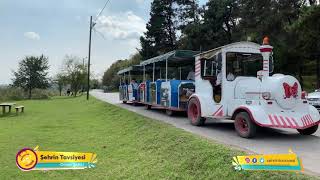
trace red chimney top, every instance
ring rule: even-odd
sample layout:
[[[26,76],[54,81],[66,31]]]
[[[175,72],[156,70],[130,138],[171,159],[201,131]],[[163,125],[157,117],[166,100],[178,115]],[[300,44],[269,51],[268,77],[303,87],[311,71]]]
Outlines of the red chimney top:
[[[263,45],[269,45],[269,39],[266,35],[266,37],[264,37],[263,41]]]

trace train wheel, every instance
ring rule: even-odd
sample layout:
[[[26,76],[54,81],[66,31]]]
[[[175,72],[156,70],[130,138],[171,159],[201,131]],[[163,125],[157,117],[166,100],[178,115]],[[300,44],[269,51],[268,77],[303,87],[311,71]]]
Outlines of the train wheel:
[[[175,112],[171,110],[167,109],[166,112],[167,115],[169,116],[173,116]]]
[[[238,133],[238,135],[244,138],[251,138],[255,136],[256,135],[256,131],[257,127],[255,123],[252,121],[247,112],[241,112],[237,114],[234,121],[234,125],[237,133]]]
[[[151,108],[151,105],[145,105],[145,109],[148,110],[152,109]]]
[[[202,117],[201,116],[201,108],[200,104],[197,99],[193,98],[189,101],[188,106],[187,114],[188,112],[188,117],[192,125],[199,126],[205,125],[204,124],[206,119]]]
[[[304,129],[297,129],[298,132],[302,135],[311,135],[317,131],[318,127],[318,125],[317,125]]]

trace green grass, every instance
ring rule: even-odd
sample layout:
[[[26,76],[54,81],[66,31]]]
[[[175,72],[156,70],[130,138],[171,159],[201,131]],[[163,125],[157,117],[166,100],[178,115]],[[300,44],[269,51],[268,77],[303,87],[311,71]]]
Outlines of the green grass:
[[[307,179],[311,177],[296,173],[274,172],[234,171],[231,162],[233,156],[246,154],[243,152],[234,150],[222,145],[184,131],[158,121],[153,120],[92,98],[88,103],[83,96],[79,98],[56,98],[49,100],[27,101],[17,102],[26,106],[26,112],[18,116],[0,116],[0,140],[1,166],[0,179],[45,179],[49,178],[66,179],[191,179]],[[24,172],[18,169],[15,164],[15,156],[18,150],[24,147],[34,147],[39,145],[41,150],[56,151],[93,152],[97,153],[97,168],[82,170],[48,171],[36,171]]]

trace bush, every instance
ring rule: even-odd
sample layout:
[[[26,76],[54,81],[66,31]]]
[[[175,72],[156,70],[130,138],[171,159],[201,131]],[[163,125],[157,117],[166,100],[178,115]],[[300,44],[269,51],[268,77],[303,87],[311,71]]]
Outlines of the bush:
[[[0,89],[0,101],[13,100],[20,100],[24,99],[24,94],[25,94],[23,90],[19,88],[5,87],[1,88]]]
[[[34,89],[32,92],[32,99],[48,99],[53,96],[58,96],[59,94],[59,92],[54,90],[48,89]]]
[[[24,89],[13,87],[1,87],[0,90],[0,102],[12,100],[16,101],[26,99],[28,98],[28,93],[23,90]],[[59,92],[54,90],[48,89],[34,89],[32,92],[32,99],[49,99],[50,97],[59,95]]]

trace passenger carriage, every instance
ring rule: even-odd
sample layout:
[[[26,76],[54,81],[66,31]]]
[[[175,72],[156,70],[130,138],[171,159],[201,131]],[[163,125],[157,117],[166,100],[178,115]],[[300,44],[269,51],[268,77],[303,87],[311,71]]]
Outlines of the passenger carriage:
[[[273,66],[272,51],[273,47],[269,45],[267,37],[262,46],[251,42],[239,42],[220,47],[209,51],[198,54],[195,59],[195,93],[190,97],[188,105],[188,116],[192,124],[199,126],[204,124],[206,118],[221,119],[229,119],[234,120],[235,129],[240,136],[246,138],[253,137],[256,133],[257,126],[266,127],[297,129],[301,134],[310,135],[317,131],[320,118],[319,113],[313,106],[309,105],[305,97],[307,95],[301,89],[300,84],[296,78],[292,76],[280,74],[272,74]]]
[[[125,103],[129,102],[132,103],[139,103],[140,101],[140,91],[139,91],[141,84],[139,81],[140,78],[141,80],[142,74],[142,69],[139,65],[135,65],[119,71],[117,74],[120,76],[119,95],[119,99]]]
[[[188,72],[192,70],[194,66],[194,55],[198,53],[194,51],[180,50],[176,50],[157,57],[141,62],[139,66],[143,66],[144,73],[146,97],[145,98],[145,104],[147,109],[154,108],[161,109],[165,109],[167,114],[172,115],[176,111],[186,111],[189,97],[195,90],[194,84],[194,80],[186,80]],[[152,74],[150,74],[150,80],[146,80],[146,70],[152,69]]]

